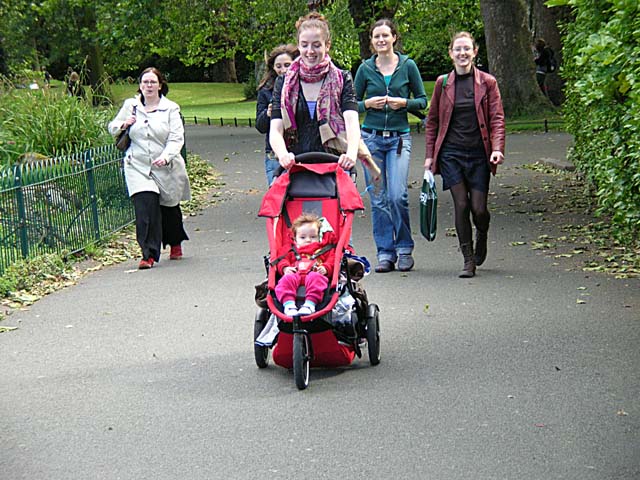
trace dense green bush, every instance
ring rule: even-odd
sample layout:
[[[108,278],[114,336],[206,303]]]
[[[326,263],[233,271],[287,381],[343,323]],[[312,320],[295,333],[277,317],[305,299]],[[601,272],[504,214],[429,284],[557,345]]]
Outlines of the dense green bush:
[[[105,144],[111,141],[106,129],[106,125],[112,112],[93,108],[88,101],[68,96],[54,89],[24,90],[9,88],[0,91],[0,165],[12,164],[27,152],[50,157],[83,151],[93,146]]]
[[[568,26],[563,50],[564,54],[563,74],[567,81],[567,100],[564,107],[564,116],[568,130],[576,139],[570,157],[594,188],[599,204],[598,213],[607,215],[615,226],[616,234],[625,241],[637,240],[640,230],[640,5],[637,0],[553,0],[553,4],[565,3],[571,6],[576,20]]]

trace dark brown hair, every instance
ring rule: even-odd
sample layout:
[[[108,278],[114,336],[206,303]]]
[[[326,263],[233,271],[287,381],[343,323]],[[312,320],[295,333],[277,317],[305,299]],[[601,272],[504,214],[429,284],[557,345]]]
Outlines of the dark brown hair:
[[[257,88],[259,90],[264,87],[271,89],[277,76],[274,67],[275,61],[277,57],[283,54],[286,54],[293,60],[298,57],[299,53],[297,48],[298,47],[292,44],[283,44],[276,47],[270,52],[269,56],[265,59],[266,67],[264,74]]]
[[[542,52],[544,49],[546,45],[545,39],[539,38],[535,40],[534,45],[535,49],[540,52]]]
[[[156,75],[160,84],[160,88],[159,92],[160,96],[167,96],[169,89],[168,84],[165,78],[162,74],[157,68],[153,67],[149,67],[142,71],[138,78],[138,84],[140,84],[143,76],[147,73],[152,73]],[[142,102],[144,105],[144,96],[140,88],[138,88],[138,92],[141,96]]]
[[[374,29],[383,26],[387,26],[390,30],[392,35],[396,37],[394,44],[394,49],[398,45],[400,37],[397,31],[397,29],[394,23],[391,19],[386,18],[382,18],[373,23],[370,28],[369,35],[371,40],[372,38]],[[372,42],[370,44],[370,50],[375,53]]]

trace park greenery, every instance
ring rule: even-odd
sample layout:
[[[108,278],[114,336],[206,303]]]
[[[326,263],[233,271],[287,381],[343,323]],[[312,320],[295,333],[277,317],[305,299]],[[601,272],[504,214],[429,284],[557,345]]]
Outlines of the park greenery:
[[[170,2],[158,2],[154,0],[107,0],[100,2],[85,0],[6,0],[0,4],[0,19],[7,34],[0,35],[0,48],[4,53],[4,69],[0,64],[0,73],[15,73],[27,67],[47,67],[54,76],[61,79],[69,65],[77,70],[85,64],[92,85],[102,77],[119,78],[134,77],[143,65],[153,64],[170,73],[172,82],[202,80],[247,82],[261,62],[265,53],[276,45],[294,41],[294,24],[296,19],[308,11],[307,1],[274,2],[269,0],[177,0]],[[373,0],[362,2],[350,0],[319,1],[333,28],[332,55],[335,62],[344,68],[357,68],[364,50],[368,54],[368,41],[364,46],[360,36],[366,37],[371,19],[381,15],[396,17],[403,49],[417,61],[426,79],[432,79],[449,65],[446,47],[452,32],[463,29],[469,30],[481,40],[484,36],[479,0],[408,0]],[[139,16],[144,16],[144,22],[130,21]]]
[[[366,32],[372,19],[384,15],[396,18],[404,50],[416,60],[426,81],[451,68],[446,49],[451,32],[467,28],[478,38],[481,47],[479,60],[498,77],[509,120],[512,112],[527,111],[529,118],[555,111],[553,106],[536,89],[527,42],[549,25],[534,20],[541,15],[563,10],[553,28],[562,33],[561,44],[554,45],[561,62],[560,76],[551,75],[550,82],[560,77],[566,82],[562,109],[568,130],[576,139],[570,156],[596,195],[598,212],[611,218],[619,238],[638,240],[640,219],[640,156],[639,39],[640,6],[636,0],[406,0],[354,0],[273,2],[266,0],[177,0],[169,3],[152,0],[107,0],[98,3],[87,0],[6,0],[0,3],[0,73],[29,80],[30,73],[45,65],[60,80],[69,65],[83,70],[96,104],[107,98],[116,102],[135,91],[135,84],[112,84],[113,79],[133,79],[141,67],[154,63],[167,72],[174,88],[169,96],[183,105],[184,114],[205,117],[213,108],[227,108],[238,117],[253,115],[253,103],[237,98],[217,102],[225,97],[221,90],[200,92],[188,80],[211,80],[220,75],[227,81],[252,83],[265,52],[278,43],[293,41],[293,22],[313,3],[330,19],[333,29],[332,57],[343,67],[354,69],[367,53]],[[30,96],[1,91],[0,158],[4,160],[30,152],[49,155],[75,151],[92,144],[109,141],[102,128],[112,109],[93,109],[89,104],[62,96],[48,96],[42,91]],[[508,52],[498,40],[508,34],[517,34]],[[145,22],[130,21],[144,15]]]
[[[567,81],[566,100],[563,109],[568,131],[574,135],[575,143],[570,157],[592,186],[598,200],[598,212],[608,216],[616,227],[616,234],[622,238],[639,238],[640,232],[640,3],[634,0],[620,1],[590,0],[563,0],[552,4],[569,4],[575,13],[575,21],[568,25],[564,45],[564,64],[562,72]]]
[[[105,130],[105,126],[110,114],[109,110],[93,108],[89,102],[65,95],[57,89],[44,89],[20,91],[5,84],[0,95],[0,165],[10,165],[17,161],[26,161],[81,152],[89,148],[107,143],[111,138]]]

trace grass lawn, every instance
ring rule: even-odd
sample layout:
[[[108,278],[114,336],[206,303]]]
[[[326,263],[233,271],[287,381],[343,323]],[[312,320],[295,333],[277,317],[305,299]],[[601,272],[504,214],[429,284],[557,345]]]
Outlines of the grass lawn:
[[[179,104],[187,123],[191,124],[195,123],[194,117],[197,117],[198,123],[206,123],[208,117],[213,125],[219,125],[220,118],[224,119],[224,124],[229,124],[234,118],[239,120],[239,125],[248,125],[248,119],[255,120],[256,100],[244,100],[243,84],[213,83],[171,83],[169,87],[168,97]],[[520,117],[507,119],[507,131],[542,131],[545,118],[549,121],[548,126],[550,130],[562,130],[562,116],[558,113],[543,115],[536,117]],[[128,85],[119,84],[111,86],[117,106],[121,104],[123,100],[135,94],[137,90],[137,85]],[[434,87],[435,81],[424,82],[427,99],[431,98]],[[416,117],[410,117],[412,122]]]
[[[215,119],[251,118],[255,120],[256,106],[256,100],[248,101],[244,99],[242,84],[215,83],[170,83],[167,97],[179,104],[182,112],[189,123],[193,123],[193,117],[197,116],[199,120],[208,118]],[[128,85],[119,84],[111,86],[117,106],[121,104],[123,100],[134,95],[137,90],[137,85]]]

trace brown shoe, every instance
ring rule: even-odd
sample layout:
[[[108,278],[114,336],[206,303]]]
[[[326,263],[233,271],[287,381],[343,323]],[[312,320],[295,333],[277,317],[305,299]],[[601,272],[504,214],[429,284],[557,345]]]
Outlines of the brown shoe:
[[[459,274],[459,278],[471,278],[475,276],[476,266],[473,250],[473,246],[470,242],[465,244],[460,244],[460,249],[462,253],[464,258],[464,262],[463,269]]]

